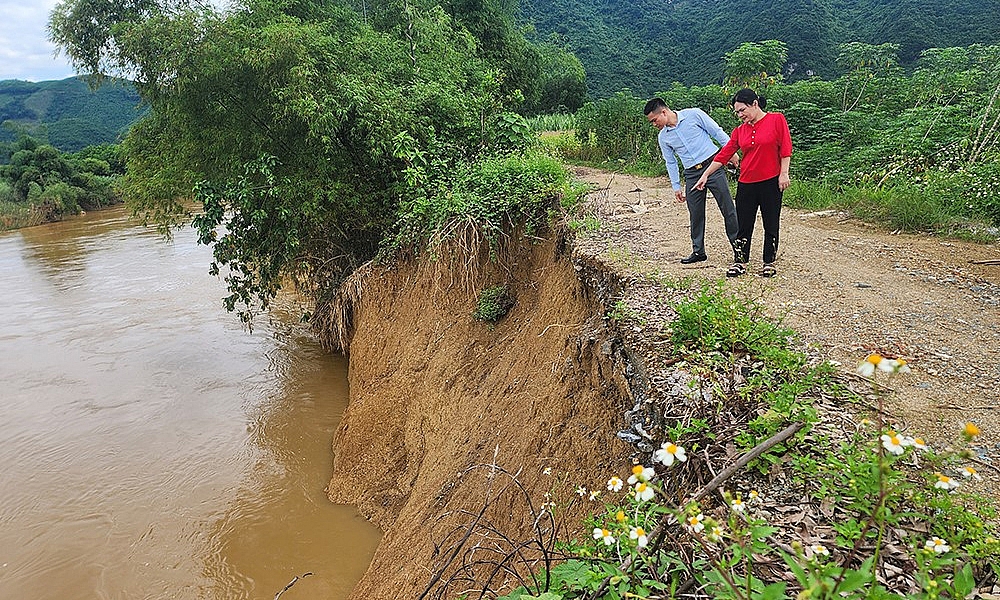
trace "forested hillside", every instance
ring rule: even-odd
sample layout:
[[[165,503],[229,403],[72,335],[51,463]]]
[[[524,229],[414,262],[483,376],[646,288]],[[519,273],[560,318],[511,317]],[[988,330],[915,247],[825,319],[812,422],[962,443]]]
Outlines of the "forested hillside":
[[[784,76],[794,81],[814,74],[829,80],[840,74],[836,62],[839,44],[854,41],[872,44],[899,43],[902,66],[911,65],[922,49],[995,43],[1000,37],[1000,0],[940,0],[759,0],[752,2],[725,0],[522,0],[522,13],[541,38],[553,37],[578,56],[586,71],[589,92],[592,97],[606,97],[625,88],[643,96],[667,89],[675,81],[689,85],[717,83],[721,80],[724,54],[737,48],[742,42],[778,39],[788,45],[788,60]]]
[[[142,113],[139,107],[139,96],[130,84],[109,80],[94,92],[80,79],[68,78],[60,81],[31,82],[16,80],[0,80],[0,142],[11,142],[23,132],[64,152],[76,152],[87,146],[117,142]]]

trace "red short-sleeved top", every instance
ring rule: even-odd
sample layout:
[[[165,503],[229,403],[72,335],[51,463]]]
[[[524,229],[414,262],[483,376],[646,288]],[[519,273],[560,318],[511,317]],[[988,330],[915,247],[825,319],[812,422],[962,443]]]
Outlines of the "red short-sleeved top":
[[[738,150],[742,153],[739,181],[745,183],[753,183],[770,179],[779,175],[781,159],[792,155],[792,144],[786,118],[780,113],[767,112],[756,124],[743,123],[734,129],[729,142],[722,148],[713,160],[725,165]]]

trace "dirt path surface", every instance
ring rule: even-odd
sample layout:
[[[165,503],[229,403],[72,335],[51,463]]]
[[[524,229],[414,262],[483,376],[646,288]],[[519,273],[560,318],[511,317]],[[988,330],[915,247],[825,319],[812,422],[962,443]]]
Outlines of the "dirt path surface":
[[[905,359],[912,368],[912,375],[894,380],[895,394],[890,408],[896,428],[941,444],[955,439],[962,423],[973,420],[983,431],[977,445],[984,465],[1000,472],[995,460],[1000,454],[1000,326],[1000,264],[979,264],[1000,259],[1000,245],[967,243],[922,235],[896,234],[865,225],[833,211],[809,212],[783,208],[776,277],[768,279],[757,275],[761,266],[761,223],[755,227],[749,274],[726,281],[725,270],[733,259],[719,212],[710,198],[707,209],[706,246],[708,261],[688,266],[678,262],[691,252],[687,207],[674,201],[668,179],[615,174],[588,168],[573,168],[577,178],[594,184],[599,190],[589,195],[588,208],[601,224],[599,231],[580,234],[579,245],[628,271],[720,279],[762,301],[820,355],[837,363],[850,374],[869,352]]]

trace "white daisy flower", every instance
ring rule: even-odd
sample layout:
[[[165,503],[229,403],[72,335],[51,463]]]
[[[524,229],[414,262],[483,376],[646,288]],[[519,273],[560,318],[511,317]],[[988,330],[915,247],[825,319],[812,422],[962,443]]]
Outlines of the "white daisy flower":
[[[891,430],[884,434],[880,438],[883,447],[889,452],[895,455],[901,455],[904,451],[904,439],[895,432]]]
[[[627,480],[630,485],[639,482],[644,482],[652,480],[655,476],[655,472],[653,468],[647,467],[640,465],[635,465],[632,469],[632,474]]]
[[[641,481],[635,484],[634,492],[636,501],[640,502],[649,501],[655,496],[655,491],[647,482]]]
[[[664,442],[659,449],[654,452],[653,456],[653,460],[660,462],[668,467],[672,466],[675,461],[684,463],[687,459],[685,449],[670,442]]]
[[[973,479],[977,480],[981,480],[983,478],[978,473],[976,469],[969,466],[965,466],[961,472],[964,477]]]
[[[631,539],[636,540],[638,547],[645,547],[648,543],[648,537],[646,533],[643,528],[639,527],[633,527],[630,531],[629,535]]]
[[[947,476],[940,473],[936,473],[937,480],[934,484],[935,488],[946,490],[954,490],[960,486],[959,482]]]
[[[601,528],[595,528],[593,531],[593,538],[596,540],[603,540],[604,544],[609,546],[614,543],[614,538],[609,530]]]
[[[699,533],[705,529],[704,521],[704,517],[702,513],[698,514],[687,518],[685,526],[688,530],[694,533]]]

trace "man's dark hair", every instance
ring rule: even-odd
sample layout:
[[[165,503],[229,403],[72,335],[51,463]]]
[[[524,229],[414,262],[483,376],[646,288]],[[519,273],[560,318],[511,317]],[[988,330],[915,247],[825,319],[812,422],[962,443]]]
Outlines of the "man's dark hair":
[[[658,97],[656,97],[649,100],[645,105],[643,111],[645,115],[649,115],[664,108],[668,108],[664,100]]]

